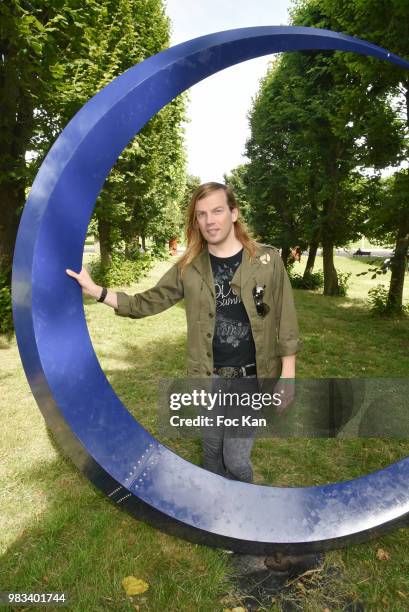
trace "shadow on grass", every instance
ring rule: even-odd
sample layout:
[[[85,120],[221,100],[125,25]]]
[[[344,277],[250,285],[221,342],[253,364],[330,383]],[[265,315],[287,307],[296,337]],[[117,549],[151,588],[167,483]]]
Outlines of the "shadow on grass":
[[[308,291],[295,291],[295,297],[301,336],[304,346],[297,358],[298,376],[323,378],[330,377],[358,378],[365,377],[407,378],[409,370],[409,319],[380,319],[371,315],[364,303],[352,298],[327,297]],[[393,353],[394,359],[390,360]]]
[[[1,583],[3,589],[11,591],[67,593],[68,609],[77,612],[115,610],[131,611],[140,608],[149,611],[167,610],[194,612],[198,610],[222,610],[227,605],[240,605],[240,599],[228,577],[232,572],[228,556],[204,546],[195,545],[162,533],[128,515],[111,503],[82,476],[68,459],[60,458],[54,461],[38,463],[30,470],[18,475],[22,487],[35,486],[37,492],[42,494],[45,510],[37,514],[10,546],[1,559]],[[284,603],[296,599],[300,603],[326,603],[330,594],[333,602],[342,603],[354,595],[354,585],[348,582],[341,571],[336,575],[325,574],[304,578],[305,590],[301,594],[297,585],[286,587],[276,600]],[[127,576],[136,576],[149,584],[149,590],[144,594],[128,599],[120,583]],[[340,566],[342,552],[334,552],[329,555]],[[350,561],[354,563],[353,548],[350,552]],[[35,609],[24,605],[24,610]]]
[[[136,520],[112,504],[81,475],[69,460],[61,458],[51,462],[37,464],[32,470],[20,474],[20,486],[34,486],[45,500],[46,509],[34,517],[2,557],[0,579],[2,590],[15,591],[47,592],[54,591],[68,593],[69,609],[78,611],[111,610],[135,610],[134,605],[140,603],[145,610],[195,610],[191,603],[196,598],[205,609],[215,609],[215,601],[225,589],[223,558],[212,549],[188,543],[157,531],[150,526]],[[122,578],[133,575],[146,581],[151,587],[143,596],[135,597],[133,602],[127,598],[121,584]],[[25,611],[32,608],[24,606]]]
[[[36,515],[3,556],[0,578],[3,589],[44,592],[51,591],[67,591],[71,599],[69,609],[77,611],[112,610],[135,610],[135,604],[146,610],[216,610],[224,608],[217,603],[226,587],[225,578],[226,564],[222,555],[211,549],[194,545],[161,533],[125,514],[92,487],[67,460],[59,459],[51,463],[34,465],[32,469],[15,476],[22,487],[35,486],[45,499],[45,510]],[[110,382],[131,413],[149,430],[155,433],[157,380],[162,377],[185,376],[185,334],[179,334],[171,341],[153,340],[145,347],[127,340],[121,347],[119,368],[105,370]],[[297,440],[298,446],[291,449],[286,441],[267,440],[256,443],[255,456],[260,462],[258,469],[267,482],[274,479],[276,467],[281,474],[288,472],[289,478],[280,486],[293,486],[292,479],[305,479],[307,473],[320,465],[320,471],[314,478],[337,480],[351,464],[356,469],[358,448],[353,446],[340,447],[341,440],[317,441],[317,447],[305,440]],[[361,455],[372,468],[377,461],[385,463],[395,452],[391,445],[388,456],[386,447],[372,441],[360,441]],[[127,601],[120,581],[129,574],[143,579],[150,584],[150,589],[133,602]],[[200,445],[196,440],[181,440],[174,450],[192,461],[198,461]],[[398,547],[404,560],[405,535],[396,534]],[[402,561],[396,569],[395,588],[403,588],[397,579],[404,574]],[[365,579],[368,565],[352,580]],[[349,554],[352,568],[357,557],[354,547]],[[361,549],[372,551],[369,544]],[[369,568],[378,562],[370,560]]]
[[[158,387],[160,379],[171,378],[182,378],[186,376],[186,339],[185,334],[179,334],[171,341],[167,340],[165,346],[162,340],[152,340],[145,346],[141,346],[137,341],[133,342],[129,341],[122,343],[120,357],[122,365],[120,369],[104,369],[105,374],[116,393],[128,410],[140,424],[144,427],[161,442],[192,463],[199,464],[201,457],[201,446],[200,439],[184,438],[169,438],[159,435]],[[103,363],[103,352],[96,347],[96,352]],[[123,368],[124,363],[132,364],[132,368]]]
[[[43,462],[33,465],[32,469],[17,475],[21,487],[34,487],[43,498],[45,510],[35,515],[1,558],[0,582],[4,591],[65,592],[70,600],[68,609],[77,612],[101,610],[135,610],[137,606],[147,611],[168,610],[195,612],[199,610],[222,610],[227,605],[240,605],[226,577],[230,571],[228,557],[210,548],[191,544],[160,532],[128,515],[111,503],[82,476],[68,459],[60,458],[50,462]],[[371,598],[379,596],[382,571],[374,553],[374,542],[328,553],[326,572],[307,576],[301,579],[302,587],[294,582],[277,595],[276,602],[281,604],[279,609],[323,609],[331,600],[336,609],[356,609],[344,607],[345,602],[356,599],[356,582],[365,582],[366,576],[372,572],[379,574]],[[393,545],[394,557],[389,564],[387,582],[393,585],[393,590],[404,588],[402,582],[406,561],[406,543],[405,530],[384,537],[375,545],[390,549]],[[124,593],[121,583],[126,576],[134,576],[147,582],[150,588],[147,592],[130,600]],[[342,558],[348,559],[347,574],[343,568]],[[292,601],[301,607],[285,608]],[[334,562],[338,572],[331,572]],[[387,583],[383,588],[388,595]],[[35,609],[24,606],[24,610]],[[353,576],[355,566],[358,571]]]

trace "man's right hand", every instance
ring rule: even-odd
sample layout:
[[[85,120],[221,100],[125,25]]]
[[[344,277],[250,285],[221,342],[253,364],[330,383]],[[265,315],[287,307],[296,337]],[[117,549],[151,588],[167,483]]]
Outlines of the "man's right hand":
[[[81,272],[77,273],[70,269],[66,269],[66,273],[77,281],[85,294],[97,299],[101,296],[102,288],[94,282],[86,269],[82,266]]]
[[[77,273],[70,269],[66,269],[66,273],[77,281],[81,287],[83,291],[83,293],[92,297],[97,300],[101,297],[102,290],[103,288],[94,282],[86,269],[82,266],[81,272]],[[118,306],[117,296],[116,292],[108,289],[107,294],[104,301],[104,304],[113,308],[117,310]]]

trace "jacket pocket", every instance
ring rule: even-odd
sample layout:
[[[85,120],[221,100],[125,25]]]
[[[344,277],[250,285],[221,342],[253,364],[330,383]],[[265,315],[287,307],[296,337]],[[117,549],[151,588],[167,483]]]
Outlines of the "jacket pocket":
[[[189,377],[193,377],[200,374],[200,367],[198,361],[189,357],[187,359],[187,372]]]

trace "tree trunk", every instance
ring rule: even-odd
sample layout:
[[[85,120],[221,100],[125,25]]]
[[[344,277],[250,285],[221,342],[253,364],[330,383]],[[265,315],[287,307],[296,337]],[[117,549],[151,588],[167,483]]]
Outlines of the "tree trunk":
[[[394,315],[398,315],[402,313],[403,299],[403,289],[408,259],[409,233],[409,229],[407,222],[403,221],[398,230],[395,245],[395,253],[391,263],[391,277],[387,302],[386,310],[388,314]],[[409,81],[407,81],[405,89],[406,111],[406,124],[409,129]]]
[[[286,246],[287,247],[282,247],[281,252],[281,257],[284,264],[285,268],[287,268],[289,256],[290,256],[290,247]]]
[[[146,250],[146,239],[144,235],[141,236],[142,242],[142,247],[145,252]]]
[[[409,227],[400,227],[397,234],[395,246],[395,253],[391,263],[391,277],[387,302],[386,310],[388,314],[395,315],[402,314],[403,298],[403,289],[408,258],[409,236]]]
[[[125,253],[127,258],[132,258],[135,252],[139,252],[140,248],[140,240],[139,235],[136,235],[131,238],[129,238],[126,244],[125,249]]]
[[[0,184],[0,200],[2,207],[2,211],[0,219],[0,268],[2,275],[6,276],[6,282],[9,287],[11,283],[11,271],[12,261],[16,238],[21,212],[21,208],[24,202],[24,187],[19,183],[13,183],[10,181],[6,181]]]
[[[102,265],[106,267],[110,266],[112,255],[112,247],[110,238],[110,234],[111,226],[110,222],[97,214],[98,230],[100,249],[100,256]]]
[[[318,241],[316,242],[312,242],[310,245],[308,253],[308,257],[305,269],[303,275],[303,279],[306,280],[312,273],[314,268],[316,256],[318,248]]]
[[[17,232],[20,218],[25,199],[25,188],[27,180],[25,175],[26,169],[25,154],[28,148],[33,128],[33,114],[31,101],[22,89],[16,74],[13,57],[16,53],[16,49],[11,50],[6,46],[3,50],[3,62],[0,74],[0,89],[2,100],[0,123],[0,200],[1,207],[0,226],[0,270],[5,274],[9,287],[11,283],[11,268]]]
[[[338,172],[336,166],[336,162],[337,156],[334,156],[334,160],[331,161],[331,179],[334,186],[333,195],[324,202],[322,214],[323,223],[321,229],[323,253],[324,290],[324,295],[329,296],[334,296],[339,295],[339,287],[337,274],[334,263],[334,214],[337,208],[338,196]]]
[[[335,268],[334,261],[334,250],[332,241],[324,240],[323,243],[323,259],[324,281],[324,295],[329,296],[339,295],[339,289],[337,273]]]

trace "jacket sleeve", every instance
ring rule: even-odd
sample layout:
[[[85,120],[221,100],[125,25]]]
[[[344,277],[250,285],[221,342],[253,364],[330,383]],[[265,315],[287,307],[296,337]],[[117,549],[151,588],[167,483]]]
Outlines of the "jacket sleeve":
[[[184,290],[179,268],[176,263],[163,276],[154,287],[143,292],[133,295],[129,295],[123,292],[117,292],[118,308],[114,310],[116,315],[134,318],[140,318],[156,314],[161,312],[172,306],[184,297]]]
[[[299,339],[299,331],[291,284],[280,255],[277,254],[275,263],[276,267],[276,281],[274,289],[274,296],[276,312],[277,342],[277,356],[286,356],[295,354],[302,348],[302,344]]]

